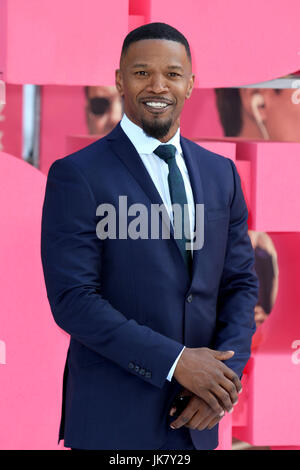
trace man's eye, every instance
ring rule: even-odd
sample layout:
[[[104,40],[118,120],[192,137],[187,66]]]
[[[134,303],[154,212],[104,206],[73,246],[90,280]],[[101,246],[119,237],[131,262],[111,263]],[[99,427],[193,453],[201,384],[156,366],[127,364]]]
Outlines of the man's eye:
[[[172,77],[180,77],[180,74],[174,72],[170,72],[169,75]]]
[[[145,76],[147,75],[147,72],[145,71],[138,71],[137,70],[136,75]]]

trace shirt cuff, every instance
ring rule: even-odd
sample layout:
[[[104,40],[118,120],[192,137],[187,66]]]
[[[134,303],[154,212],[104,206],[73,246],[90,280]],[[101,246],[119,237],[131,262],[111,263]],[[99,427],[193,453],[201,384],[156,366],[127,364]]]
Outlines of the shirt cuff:
[[[185,348],[185,346],[184,346],[181,351],[177,357],[168,374],[167,379],[169,381],[171,381],[176,367],[177,363],[179,360],[182,353]]]

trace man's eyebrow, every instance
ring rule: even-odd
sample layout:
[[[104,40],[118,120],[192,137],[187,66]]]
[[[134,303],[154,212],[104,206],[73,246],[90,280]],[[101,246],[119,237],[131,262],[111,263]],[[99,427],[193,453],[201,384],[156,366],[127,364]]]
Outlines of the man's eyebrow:
[[[144,68],[149,66],[146,64],[138,63],[136,64],[135,64],[131,67],[134,68]]]
[[[184,70],[182,66],[178,65],[170,65],[166,68],[173,70],[179,70],[183,71]]]
[[[167,68],[171,70],[179,70],[183,71],[184,70],[182,66],[178,65],[168,65]],[[145,68],[149,67],[149,65],[144,63],[137,63],[132,65],[132,68]]]

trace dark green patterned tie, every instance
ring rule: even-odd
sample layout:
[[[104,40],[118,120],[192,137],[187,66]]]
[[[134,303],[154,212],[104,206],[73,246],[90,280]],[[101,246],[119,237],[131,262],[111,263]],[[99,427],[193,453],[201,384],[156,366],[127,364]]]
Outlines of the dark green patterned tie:
[[[188,233],[190,233],[190,227],[188,218],[184,216],[184,204],[187,204],[187,198],[183,178],[179,169],[176,163],[175,154],[176,156],[176,147],[171,144],[167,144],[163,145],[159,145],[153,152],[167,163],[169,168],[168,181],[172,205],[176,203],[181,206],[182,216],[181,220],[176,218],[176,212],[173,211],[174,232],[183,234],[181,238],[176,238],[176,242],[177,242],[183,257],[190,274],[192,273],[192,260],[191,251],[186,249],[186,243],[191,241],[185,237],[184,224],[186,222],[188,229]],[[177,226],[177,222],[181,224],[181,227]]]

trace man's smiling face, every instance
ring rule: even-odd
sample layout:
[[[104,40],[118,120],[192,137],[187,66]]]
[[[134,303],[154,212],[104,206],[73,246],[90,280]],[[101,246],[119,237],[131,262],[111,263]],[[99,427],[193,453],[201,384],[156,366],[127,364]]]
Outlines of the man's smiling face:
[[[191,64],[184,45],[176,41],[161,39],[145,39],[132,43],[121,58],[120,69],[116,71],[116,86],[124,101],[124,111],[130,120],[142,128],[146,134],[159,139],[163,142],[167,142],[176,132],[179,126],[180,116],[185,100],[190,97],[194,81]]]

